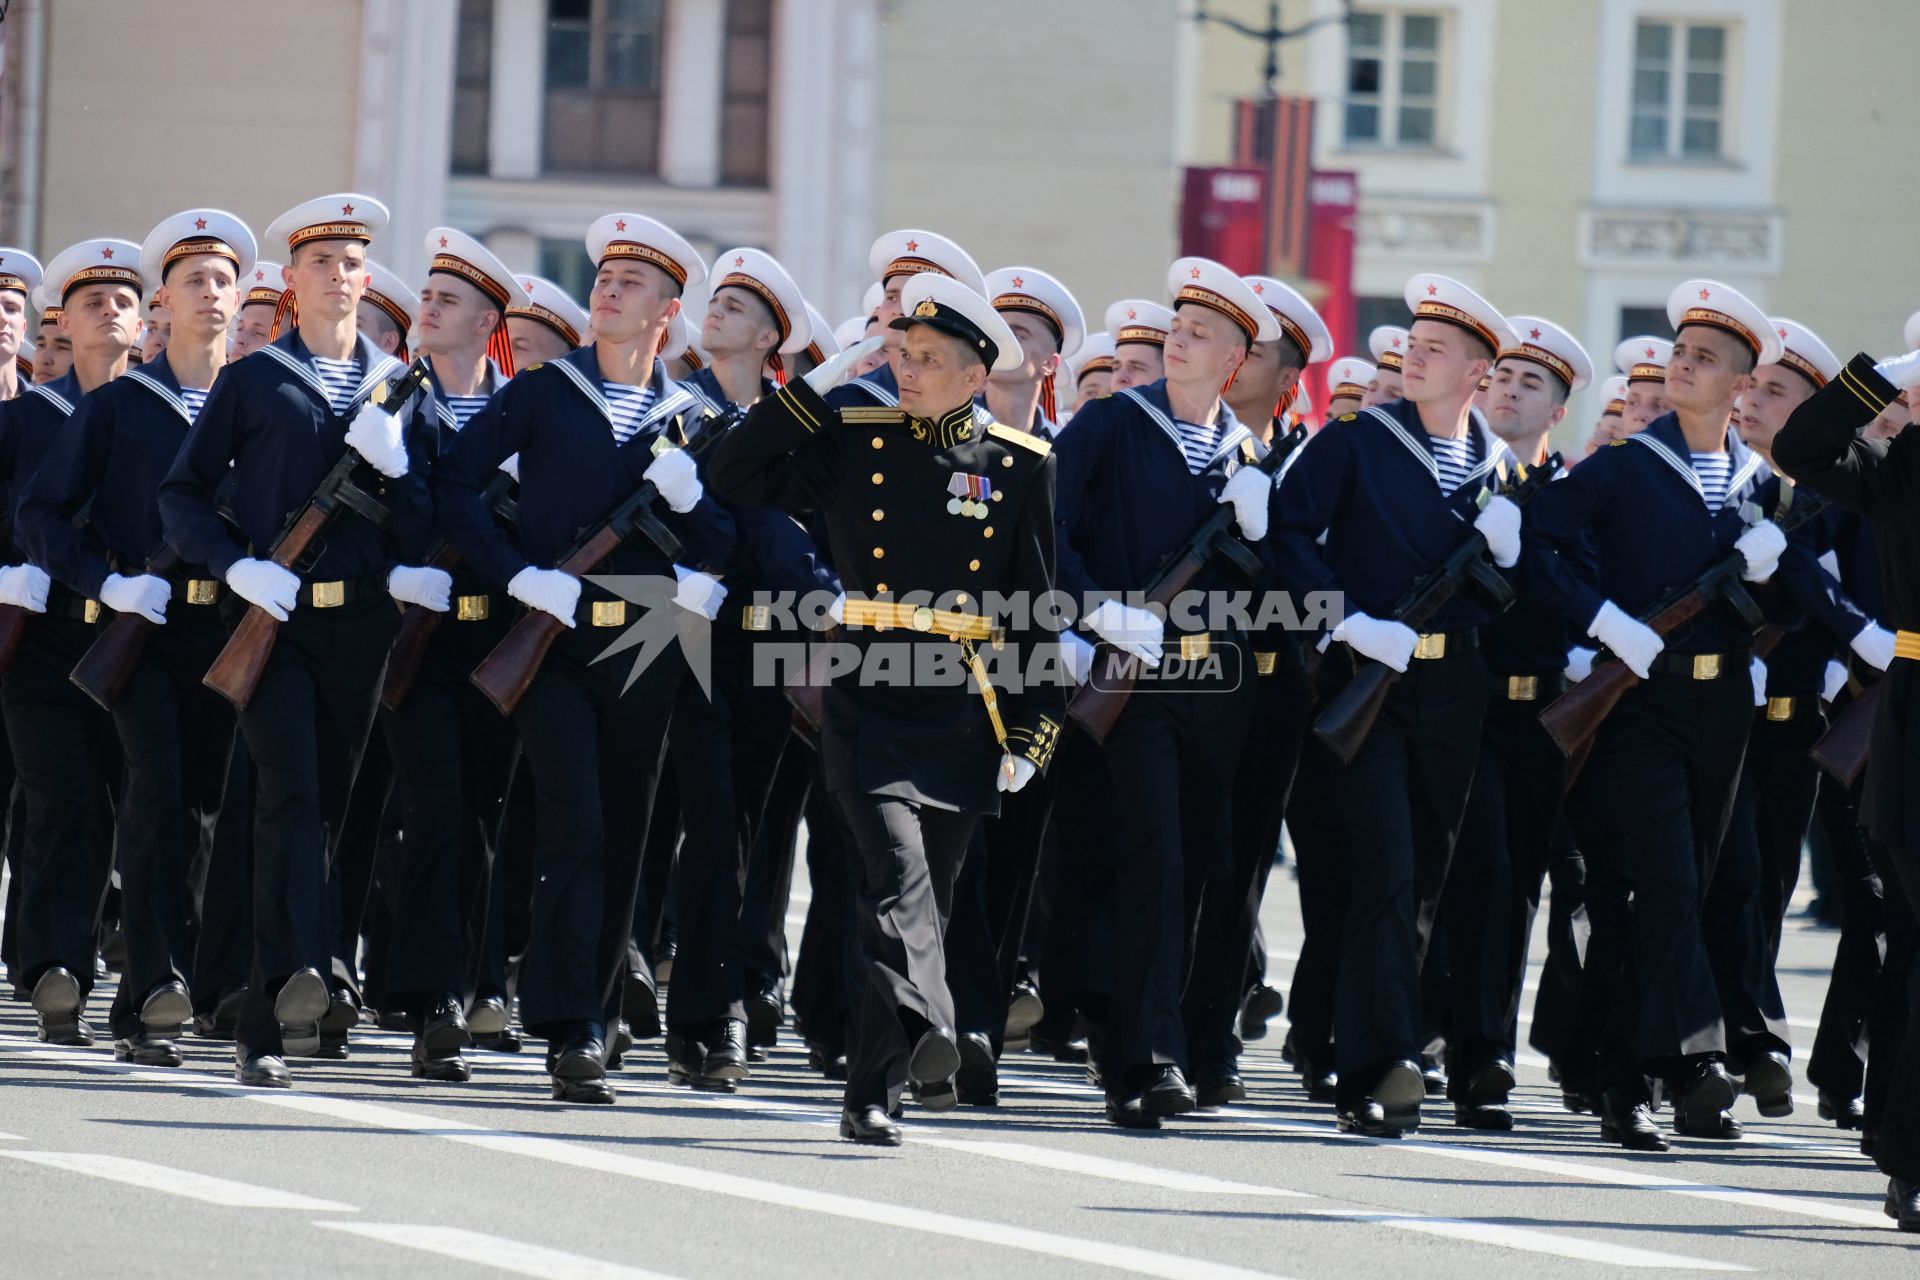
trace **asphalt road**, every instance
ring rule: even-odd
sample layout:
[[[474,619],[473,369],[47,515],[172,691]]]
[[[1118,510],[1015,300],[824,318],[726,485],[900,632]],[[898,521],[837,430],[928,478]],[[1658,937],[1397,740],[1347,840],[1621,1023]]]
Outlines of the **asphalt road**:
[[[548,1101],[539,1053],[477,1055],[475,1080],[462,1086],[411,1082],[403,1036],[357,1031],[351,1062],[294,1061],[294,1091],[245,1091],[232,1084],[230,1047],[188,1038],[182,1070],[144,1070],[113,1063],[110,1051],[38,1046],[30,1009],[0,1004],[0,1278],[83,1280],[168,1274],[427,1280],[513,1275],[589,1280],[784,1276],[883,1277],[1212,1277],[1369,1275],[1470,1280],[1496,1275],[1611,1276],[1624,1269],[1906,1278],[1920,1273],[1920,1237],[1898,1234],[1880,1211],[1885,1182],[1847,1138],[1817,1120],[1805,1086],[1793,1118],[1763,1121],[1741,1100],[1742,1142],[1677,1141],[1668,1155],[1634,1155],[1600,1142],[1594,1118],[1564,1114],[1539,1059],[1523,1055],[1514,1134],[1457,1131],[1438,1107],[1415,1139],[1390,1144],[1336,1135],[1329,1109],[1309,1104],[1278,1052],[1281,1024],[1245,1056],[1251,1101],[1139,1135],[1108,1128],[1080,1070],[1022,1054],[1004,1063],[1001,1106],[934,1117],[909,1110],[904,1148],[860,1150],[836,1137],[837,1091],[805,1068],[804,1050],[789,1041],[731,1098],[668,1088],[658,1041],[631,1054],[614,1108],[567,1108]],[[1792,923],[1780,970],[1801,1056],[1810,1043],[1837,934]],[[1284,977],[1300,940],[1293,880],[1278,873],[1266,914],[1276,972]],[[110,990],[103,983],[90,1006],[100,1028]]]

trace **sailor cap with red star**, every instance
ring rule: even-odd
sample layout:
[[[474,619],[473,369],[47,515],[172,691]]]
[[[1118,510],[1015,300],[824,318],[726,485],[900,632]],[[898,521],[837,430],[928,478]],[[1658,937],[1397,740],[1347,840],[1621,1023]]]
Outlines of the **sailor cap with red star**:
[[[873,279],[883,284],[896,275],[911,275],[930,272],[947,276],[957,280],[981,296],[986,296],[987,288],[983,274],[973,258],[951,239],[929,231],[913,229],[902,229],[883,234],[874,241],[869,251],[869,266]]]
[[[451,275],[464,280],[480,290],[487,298],[504,311],[517,303],[522,294],[515,276],[500,260],[477,239],[452,227],[434,227],[426,234],[425,246],[429,259],[429,275],[436,273]]]
[[[31,298],[45,276],[42,265],[36,257],[22,249],[0,245],[0,291],[17,291]]]
[[[140,246],[122,239],[96,238],[81,241],[64,249],[47,263],[43,285],[48,296],[58,298],[62,306],[73,290],[89,283],[110,283],[128,286],[144,300],[145,292],[140,266],[141,254]]]
[[[546,325],[573,347],[580,347],[589,323],[587,314],[568,293],[553,281],[533,275],[523,274],[514,276],[518,289],[518,300],[506,310],[508,315],[536,320]]]
[[[707,272],[707,264],[687,241],[663,223],[643,215],[627,212],[616,212],[603,215],[590,226],[585,238],[587,252],[597,268],[609,259],[626,259],[648,262],[666,272],[682,290],[704,282]]]
[[[1664,382],[1673,347],[1672,342],[1655,336],[1644,335],[1625,339],[1615,348],[1615,364],[1620,373],[1626,375],[1628,382]]]
[[[1271,276],[1245,276],[1245,282],[1273,313],[1283,334],[1294,342],[1308,364],[1318,363],[1331,357],[1333,353],[1332,337],[1318,310],[1293,288]]]
[[[1282,330],[1273,310],[1266,305],[1248,282],[1218,262],[1201,257],[1183,257],[1174,262],[1168,272],[1168,290],[1173,296],[1173,309],[1177,312],[1182,305],[1200,305],[1225,315],[1245,334],[1249,342],[1271,342],[1282,336]]]
[[[1594,366],[1583,346],[1563,328],[1539,317],[1517,315],[1507,318],[1519,341],[1498,353],[1501,360],[1512,358],[1529,361],[1547,369],[1560,379],[1570,392],[1578,392],[1590,385],[1594,376]]]
[[[1100,371],[1113,371],[1117,366],[1114,337],[1110,332],[1100,331],[1087,336],[1069,363],[1075,385],[1088,374]]]
[[[1843,364],[1819,336],[1803,325],[1786,318],[1772,317],[1771,322],[1782,348],[1778,363],[1791,368],[1805,376],[1817,390],[1839,375]]]
[[[1625,408],[1625,398],[1628,381],[1626,375],[1614,375],[1601,382],[1601,394],[1605,401],[1605,406],[1602,416],[1623,416]]]
[[[1000,312],[1021,311],[1037,315],[1053,329],[1063,358],[1076,351],[1085,338],[1085,318],[1078,302],[1062,282],[1047,273],[1033,268],[1016,266],[997,269],[986,276],[986,295]]]
[[[1403,327],[1394,325],[1381,325],[1374,328],[1369,335],[1369,348],[1379,369],[1397,372],[1402,369],[1408,335],[1408,331]]]
[[[268,260],[256,258],[249,270],[243,274],[240,283],[243,290],[241,306],[260,304],[277,306],[286,288],[282,264]]]
[[[1687,281],[1676,287],[1669,296],[1667,308],[1669,322],[1677,333],[1688,325],[1703,325],[1720,329],[1740,338],[1754,353],[1756,364],[1778,363],[1781,349],[1780,339],[1771,321],[1757,305],[1733,288],[1714,280],[1696,279]]]
[[[293,207],[270,223],[263,238],[269,248],[284,245],[290,249],[313,240],[342,239],[369,243],[385,228],[391,215],[383,203],[369,196],[347,192],[316,197]]]
[[[1498,310],[1466,285],[1443,275],[1421,273],[1411,278],[1406,286],[1405,299],[1415,321],[1434,320],[1453,325],[1477,336],[1495,353],[1513,345],[1515,338],[1510,324]]]
[[[1110,305],[1104,314],[1105,327],[1116,344],[1141,343],[1163,346],[1172,326],[1173,312],[1167,307],[1143,299],[1123,299]]]
[[[1377,373],[1376,366],[1356,357],[1343,357],[1330,364],[1326,375],[1331,399],[1348,398],[1364,398],[1369,384]]]
[[[771,255],[757,249],[741,247],[730,250],[716,257],[713,293],[725,288],[743,289],[758,298],[772,313],[780,338],[775,350],[781,354],[792,354],[804,350],[812,339],[811,324],[801,292],[784,266]]]
[[[365,263],[369,279],[364,298],[389,316],[404,336],[412,328],[419,306],[418,295],[403,282],[398,275],[383,265],[369,259]]]

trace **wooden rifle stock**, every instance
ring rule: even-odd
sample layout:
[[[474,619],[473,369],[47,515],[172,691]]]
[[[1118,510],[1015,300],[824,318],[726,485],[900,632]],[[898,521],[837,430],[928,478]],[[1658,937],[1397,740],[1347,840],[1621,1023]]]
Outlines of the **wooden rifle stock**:
[[[409,695],[424,661],[430,641],[446,614],[418,604],[409,604],[403,611],[383,672],[380,702],[389,711],[396,711]],[[511,522],[512,500],[506,495],[511,479],[502,472],[482,493],[482,501],[499,516]],[[428,560],[428,566],[451,574],[462,559],[458,549],[443,538]]]
[[[1402,599],[1390,616],[1417,631],[1423,631],[1460,590],[1469,585],[1477,587],[1497,613],[1506,610],[1515,598],[1511,588],[1482,556],[1487,544],[1477,529]],[[1350,764],[1373,729],[1391,691],[1403,674],[1381,662],[1370,661],[1357,665],[1351,678],[1333,697],[1315,721],[1314,732],[1343,764]],[[1506,497],[1521,507],[1560,471],[1561,457],[1556,453],[1528,472]]]
[[[1840,713],[1810,751],[1812,759],[1836,781],[1849,789],[1857,782],[1867,763],[1876,708],[1883,695],[1885,680],[1881,679],[1864,687]]]
[[[111,711],[124,692],[126,685],[145,650],[148,635],[155,625],[140,614],[115,611],[99,630],[95,640],[70,672],[70,680],[105,710]],[[148,562],[144,573],[164,579],[170,579],[181,567],[181,557],[168,546]]]
[[[1230,560],[1251,578],[1259,574],[1260,562],[1256,554],[1233,534],[1234,507],[1225,504],[1170,554],[1149,585],[1145,600],[1164,607],[1189,587],[1202,570],[1217,557]],[[1103,743],[1130,698],[1138,679],[1139,661],[1104,643],[1097,647],[1089,677],[1070,697],[1066,714],[1097,743]],[[1304,425],[1298,424],[1277,440],[1256,465],[1270,476],[1276,475],[1288,457],[1308,439]]]
[[[230,700],[237,709],[244,710],[257,687],[277,638],[278,619],[257,605],[250,607],[201,682]],[[268,559],[292,572],[338,508],[337,497],[363,459],[349,447],[275,542]],[[396,412],[429,381],[429,368],[423,356],[370,397],[371,403]]]

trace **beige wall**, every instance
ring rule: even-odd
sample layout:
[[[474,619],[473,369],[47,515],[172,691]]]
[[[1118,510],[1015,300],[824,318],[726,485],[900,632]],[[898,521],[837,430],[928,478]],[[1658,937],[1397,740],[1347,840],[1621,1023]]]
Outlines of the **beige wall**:
[[[42,256],[88,236],[111,235],[139,241],[163,216],[196,204],[229,208],[259,232],[286,207],[317,192],[345,188],[352,183],[362,0],[304,0],[298,5],[265,0],[69,0],[52,5],[38,0],[47,35],[47,144],[39,189]],[[114,181],[116,171],[138,175],[132,183]]]
[[[897,0],[885,6],[874,231],[918,225],[953,237],[988,271],[1013,264],[1036,266],[1063,279],[1096,324],[1107,302],[1129,294],[1159,295],[1176,246],[1178,188],[1171,105],[1175,99],[1175,6],[1165,0]]]

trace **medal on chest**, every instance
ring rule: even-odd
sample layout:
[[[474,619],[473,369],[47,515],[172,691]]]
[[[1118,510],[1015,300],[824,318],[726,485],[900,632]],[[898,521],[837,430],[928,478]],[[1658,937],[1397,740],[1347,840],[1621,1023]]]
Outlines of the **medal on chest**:
[[[956,473],[950,477],[948,492],[952,495],[947,505],[948,512],[962,517],[983,520],[987,518],[989,503],[993,496],[992,486],[987,476]]]

